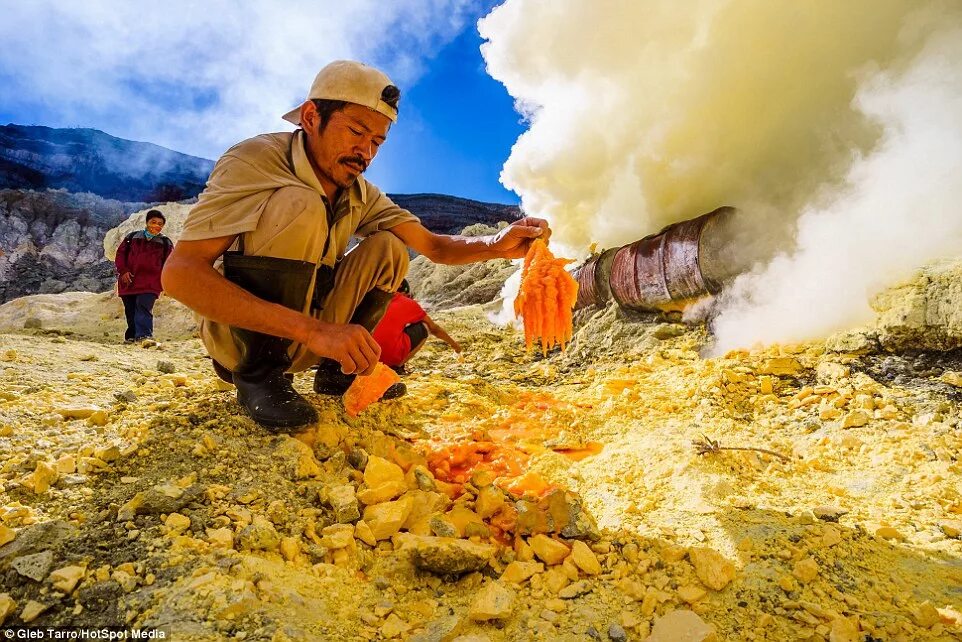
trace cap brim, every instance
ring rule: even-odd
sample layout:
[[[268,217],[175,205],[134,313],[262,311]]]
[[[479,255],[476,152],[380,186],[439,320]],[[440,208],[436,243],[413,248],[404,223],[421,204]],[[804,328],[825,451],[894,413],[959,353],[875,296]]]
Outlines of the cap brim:
[[[301,123],[300,118],[300,111],[301,107],[299,106],[294,109],[283,115],[282,119],[291,123],[299,127]]]

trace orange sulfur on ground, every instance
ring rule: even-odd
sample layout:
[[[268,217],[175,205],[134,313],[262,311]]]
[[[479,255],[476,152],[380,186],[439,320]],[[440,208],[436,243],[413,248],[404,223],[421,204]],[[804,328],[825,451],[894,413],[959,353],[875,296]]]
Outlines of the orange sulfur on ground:
[[[532,244],[525,258],[520,290],[515,302],[515,315],[523,318],[526,348],[531,351],[536,338],[540,338],[542,352],[545,356],[549,349],[558,344],[563,350],[572,335],[572,310],[577,299],[578,283],[563,267],[572,260],[555,258],[544,242],[538,238]]]
[[[352,384],[344,394],[343,400],[346,411],[350,416],[355,417],[369,405],[379,400],[391,385],[400,381],[399,377],[396,372],[384,364],[379,362],[370,376],[357,376]]]

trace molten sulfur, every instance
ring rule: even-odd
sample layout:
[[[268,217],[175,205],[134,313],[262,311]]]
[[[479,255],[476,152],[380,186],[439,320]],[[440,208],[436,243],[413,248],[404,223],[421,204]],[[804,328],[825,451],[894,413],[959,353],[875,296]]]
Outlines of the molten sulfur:
[[[532,244],[525,258],[520,290],[514,304],[516,316],[523,318],[526,348],[531,351],[536,339],[540,338],[542,352],[545,356],[549,349],[557,345],[564,349],[572,335],[572,310],[577,299],[578,283],[563,267],[572,260],[555,258],[544,242],[537,238]]]
[[[369,405],[379,400],[391,385],[400,381],[399,376],[389,367],[379,362],[370,376],[357,376],[352,384],[344,394],[343,400],[346,411],[350,416],[355,417]]]

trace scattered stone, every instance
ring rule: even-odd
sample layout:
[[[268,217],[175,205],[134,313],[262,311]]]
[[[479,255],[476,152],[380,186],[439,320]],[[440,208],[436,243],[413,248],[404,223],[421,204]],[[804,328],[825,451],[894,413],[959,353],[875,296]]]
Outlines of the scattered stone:
[[[792,575],[800,581],[807,584],[815,580],[819,575],[820,570],[817,562],[813,558],[809,557],[795,563],[793,569]]]
[[[275,450],[275,455],[279,464],[289,477],[295,480],[310,479],[321,475],[321,469],[312,449],[301,440],[290,437],[285,437]]]
[[[820,520],[831,522],[838,522],[840,517],[848,513],[850,511],[831,505],[822,505],[814,508],[812,513]]]
[[[826,526],[822,535],[822,546],[831,547],[836,545],[842,541],[842,537],[841,533],[837,528],[830,526]]]
[[[735,566],[716,551],[706,548],[694,548],[689,551],[689,557],[695,569],[696,575],[703,584],[714,590],[722,590],[735,578],[736,574]]]
[[[524,562],[518,561],[514,561],[507,565],[500,578],[504,582],[512,584],[520,584],[534,575],[540,573],[544,572],[544,565],[539,562],[528,561]]]
[[[404,472],[399,466],[381,457],[375,456],[369,456],[363,474],[364,483],[370,488],[376,487],[384,483],[393,482],[397,482],[404,483]]]
[[[234,533],[232,529],[228,528],[209,528],[205,530],[209,542],[214,546],[218,548],[231,549],[233,546]]]
[[[707,624],[695,613],[689,610],[674,610],[656,619],[651,633],[646,642],[712,642],[718,639],[714,627]]]
[[[586,581],[582,580],[573,583],[562,589],[558,593],[558,597],[564,599],[572,599],[591,592],[591,585]]]
[[[842,428],[864,427],[869,422],[870,418],[869,414],[863,410],[855,410],[849,413],[842,419]]]
[[[601,573],[602,569],[601,565],[594,553],[584,542],[577,540],[572,543],[571,556],[573,562],[584,572],[589,575],[596,575]]]
[[[481,570],[487,566],[495,552],[495,548],[491,545],[472,542],[467,540],[425,536],[416,536],[411,555],[413,563],[417,568],[442,575],[457,575],[469,572]]]
[[[54,559],[54,555],[52,551],[48,550],[39,553],[18,557],[12,560],[11,567],[20,575],[38,582],[44,581],[53,566]]]
[[[355,537],[364,543],[372,547],[377,545],[377,541],[371,529],[365,521],[361,520],[355,524]]]
[[[428,523],[429,529],[433,534],[439,537],[456,538],[460,536],[458,529],[446,516],[440,514],[431,516]]]
[[[165,524],[171,533],[178,533],[190,527],[191,523],[190,518],[179,513],[170,513],[165,520]]]
[[[333,486],[327,490],[327,500],[334,512],[335,520],[339,523],[352,523],[357,521],[360,517],[360,513],[354,486],[349,484]]]
[[[272,523],[263,517],[255,516],[252,523],[248,526],[242,529],[238,537],[238,543],[241,550],[274,550],[278,548],[280,543],[280,537]]]
[[[566,545],[543,534],[539,534],[530,538],[527,543],[532,549],[535,555],[547,565],[552,566],[560,563],[569,555],[571,551]]]
[[[408,517],[412,509],[413,499],[406,495],[400,499],[370,506],[365,509],[363,517],[373,536],[378,541],[388,539],[397,533]]]
[[[619,623],[613,622],[608,626],[608,637],[613,642],[627,642],[627,634],[624,628]]]
[[[381,503],[392,500],[405,492],[408,488],[406,483],[402,480],[385,482],[373,487],[369,487],[357,492],[356,496],[359,501],[365,505],[369,505]]]
[[[16,531],[3,524],[0,524],[0,547],[1,547],[12,541],[16,538]]]
[[[499,489],[493,485],[486,485],[479,490],[475,503],[475,510],[482,519],[486,519],[496,514],[504,507],[506,500],[504,493]]]
[[[397,615],[393,613],[388,616],[380,631],[381,635],[386,639],[391,639],[402,636],[410,630],[411,626],[408,624]]]
[[[9,594],[10,593],[0,593],[0,626],[3,626],[8,616],[16,610],[17,604]]]
[[[707,591],[696,585],[686,585],[681,587],[677,590],[679,597],[685,602],[689,604],[693,604],[702,599],[707,595]]]
[[[25,623],[30,623],[42,614],[50,606],[30,599],[26,604],[20,615],[20,619]]]
[[[283,537],[280,542],[279,549],[282,556],[286,561],[293,561],[300,552],[300,543],[298,538],[294,537]]]
[[[53,571],[50,575],[50,579],[54,588],[66,594],[71,594],[79,581],[83,579],[86,571],[85,567],[76,565],[71,565]]]
[[[946,520],[940,522],[939,525],[944,535],[949,538],[960,538],[962,535],[962,520]],[[2,534],[2,530],[0,530],[0,542],[1,544],[3,539]]]
[[[158,360],[156,364],[156,370],[161,373],[166,374],[173,374],[176,370],[176,366],[171,362],[162,360]]]
[[[322,529],[321,545],[330,549],[339,549],[348,547],[353,543],[355,530],[353,524],[336,524]]]
[[[38,329],[42,328],[42,322],[40,318],[36,317],[28,317],[24,322],[23,329]]]
[[[480,622],[492,620],[499,620],[507,618],[512,613],[515,597],[514,591],[505,587],[499,581],[489,581],[478,593],[471,605],[468,616],[471,620]]]
[[[884,539],[899,540],[903,540],[905,539],[904,535],[895,528],[890,526],[883,526],[885,525],[876,527],[873,533],[878,537]]]
[[[42,494],[48,491],[52,484],[56,482],[60,475],[55,468],[45,461],[40,460],[36,462],[35,470],[24,480],[25,484],[36,494]]]
[[[55,549],[58,545],[75,537],[77,530],[75,526],[63,520],[52,520],[22,528],[17,534],[17,538],[0,549],[0,559]]]

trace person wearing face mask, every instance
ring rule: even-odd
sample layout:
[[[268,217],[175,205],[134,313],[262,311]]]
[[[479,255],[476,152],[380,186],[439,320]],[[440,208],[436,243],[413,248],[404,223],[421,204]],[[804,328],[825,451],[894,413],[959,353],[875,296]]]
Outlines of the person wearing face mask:
[[[306,101],[282,117],[299,128],[294,132],[265,134],[237,143],[217,161],[203,193],[188,215],[181,237],[163,272],[164,290],[202,316],[200,334],[218,376],[236,385],[238,402],[257,423],[272,429],[292,428],[317,421],[316,409],[292,387],[291,374],[316,366],[313,389],[318,394],[341,395],[357,375],[371,374],[381,353],[371,334],[407,272],[410,248],[437,263],[461,264],[497,258],[522,258],[533,240],[551,235],[546,221],[525,217],[488,238],[432,234],[412,213],[400,207],[362,176],[387,138],[398,116],[400,91],[382,71],[355,61],[334,61],[318,72]],[[404,384],[395,384],[384,397],[404,395]],[[361,241],[348,252],[351,237]]]
[[[118,277],[118,294],[123,302],[127,326],[124,338],[127,343],[153,338],[153,306],[162,291],[161,276],[163,267],[173,249],[173,242],[161,233],[167,220],[159,210],[154,209],[147,212],[144,229],[132,232],[125,237],[118,248],[115,259],[116,270]]]

